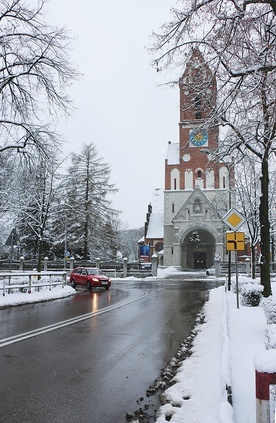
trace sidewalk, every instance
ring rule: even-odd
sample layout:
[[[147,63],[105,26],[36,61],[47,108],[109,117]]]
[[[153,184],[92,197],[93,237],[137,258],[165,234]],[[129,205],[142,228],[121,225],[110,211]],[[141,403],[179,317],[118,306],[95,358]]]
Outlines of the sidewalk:
[[[256,403],[254,358],[257,353],[265,349],[267,323],[262,306],[256,307],[245,307],[241,305],[237,310],[236,301],[236,296],[232,293],[226,292],[227,301],[228,321],[228,333],[230,342],[229,355],[231,370],[231,375],[233,398],[234,423],[255,423],[256,419]]]
[[[176,383],[165,391],[164,396],[167,402],[159,411],[158,423],[169,421],[173,423],[256,423],[255,377],[254,358],[258,352],[265,350],[267,323],[262,307],[246,307],[241,305],[237,308],[236,294],[230,291],[225,291],[224,286],[211,291],[209,300],[204,307],[205,323],[199,326],[199,331],[193,343],[192,356],[184,361],[174,379]],[[227,400],[226,386],[232,386],[232,394],[233,408]],[[273,286],[274,299],[276,295],[276,284],[274,281]],[[275,349],[276,345],[276,327],[275,332]]]

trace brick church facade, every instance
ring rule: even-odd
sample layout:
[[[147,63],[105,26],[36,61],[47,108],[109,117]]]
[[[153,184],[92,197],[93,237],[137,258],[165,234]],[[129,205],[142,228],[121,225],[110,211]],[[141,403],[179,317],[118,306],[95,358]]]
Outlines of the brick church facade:
[[[219,144],[219,128],[209,125],[217,100],[217,90],[215,78],[199,50],[193,50],[186,64],[185,70],[179,81],[180,105],[179,141],[175,143],[168,142],[167,156],[165,162],[164,219],[164,237],[163,266],[173,266],[180,269],[197,269],[211,267],[214,263],[214,257],[219,255],[222,260],[227,260],[224,241],[225,226],[223,223],[222,218],[229,209],[234,206],[233,190],[234,178],[232,162],[219,161],[216,156]]]

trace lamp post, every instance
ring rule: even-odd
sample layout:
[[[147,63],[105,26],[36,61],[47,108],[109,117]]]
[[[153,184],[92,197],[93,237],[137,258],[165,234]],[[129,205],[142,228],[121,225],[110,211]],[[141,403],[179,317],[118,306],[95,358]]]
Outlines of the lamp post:
[[[221,160],[225,166],[227,170],[228,174],[228,204],[229,210],[231,209],[232,205],[231,184],[230,183],[231,179],[231,175],[229,165],[229,163],[225,162],[224,159],[217,154],[213,151],[209,149],[205,148],[204,148],[199,151],[201,152],[211,156],[209,161],[217,159],[217,161]],[[228,291],[232,290],[231,289],[231,251],[228,251]]]

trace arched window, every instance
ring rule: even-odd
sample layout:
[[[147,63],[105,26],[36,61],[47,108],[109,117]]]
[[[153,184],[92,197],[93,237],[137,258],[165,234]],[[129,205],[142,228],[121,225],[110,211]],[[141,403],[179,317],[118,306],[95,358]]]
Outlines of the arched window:
[[[201,96],[199,95],[197,95],[195,99],[195,119],[200,119],[202,118],[201,107],[202,107],[201,104]]]
[[[200,168],[197,172],[197,179],[202,179],[202,171]]]
[[[180,178],[179,174],[179,170],[175,168],[171,172],[171,190],[179,190],[179,182]]]

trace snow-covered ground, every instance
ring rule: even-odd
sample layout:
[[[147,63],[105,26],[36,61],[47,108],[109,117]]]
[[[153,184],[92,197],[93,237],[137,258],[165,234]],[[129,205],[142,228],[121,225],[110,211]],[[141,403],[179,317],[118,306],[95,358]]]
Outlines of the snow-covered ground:
[[[48,287],[41,287],[39,291],[32,290],[31,295],[26,292],[19,292],[14,290],[14,292],[9,294],[7,292],[4,297],[1,290],[0,297],[0,308],[3,307],[13,305],[19,305],[28,303],[45,301],[52,300],[59,298],[67,297],[76,293],[75,289],[68,285],[62,288],[62,286],[60,285],[51,288],[53,289],[50,291]]]
[[[256,423],[255,372],[255,366],[260,371],[276,371],[276,324],[267,324],[263,307],[246,307],[238,303],[236,294],[231,291],[225,291],[224,286],[211,290],[209,300],[203,307],[204,323],[199,324],[197,336],[194,338],[191,356],[183,361],[174,378],[174,384],[164,391],[163,397],[166,402],[158,411],[157,423],[164,423],[168,421],[175,423],[187,422],[192,423]],[[23,293],[15,293],[0,297],[0,306],[38,301],[42,301],[74,295],[75,291],[69,286],[64,287],[58,286],[49,291],[45,288],[31,294]],[[158,270],[158,277],[164,277],[176,270],[170,268],[166,270]],[[232,386],[232,393],[233,407],[227,400],[227,395],[230,391],[225,388]],[[273,297],[275,302],[276,292],[276,282],[272,281]],[[267,347],[275,349],[269,350],[272,354],[264,355]],[[245,277],[239,276],[241,283],[250,279]],[[275,423],[275,410],[271,419],[271,423]]]
[[[169,422],[180,423],[186,422],[193,423],[256,423],[255,369],[266,372],[268,368],[276,373],[276,324],[267,325],[263,307],[250,307],[241,305],[233,291],[225,291],[225,287],[221,287],[211,290],[209,300],[204,307],[205,323],[201,324],[197,335],[193,343],[192,354],[188,359],[184,360],[174,379],[176,383],[165,391],[164,399],[168,402],[160,408],[157,423]],[[263,355],[268,342],[268,335],[270,335],[270,348],[274,348],[271,355]],[[233,408],[227,400],[227,394],[231,391],[225,389],[231,385]],[[239,283],[250,282],[250,278],[239,276]],[[272,282],[273,297],[275,302],[276,290],[276,282]],[[275,422],[275,411],[272,410],[271,423]],[[275,397],[271,402],[275,408]]]

